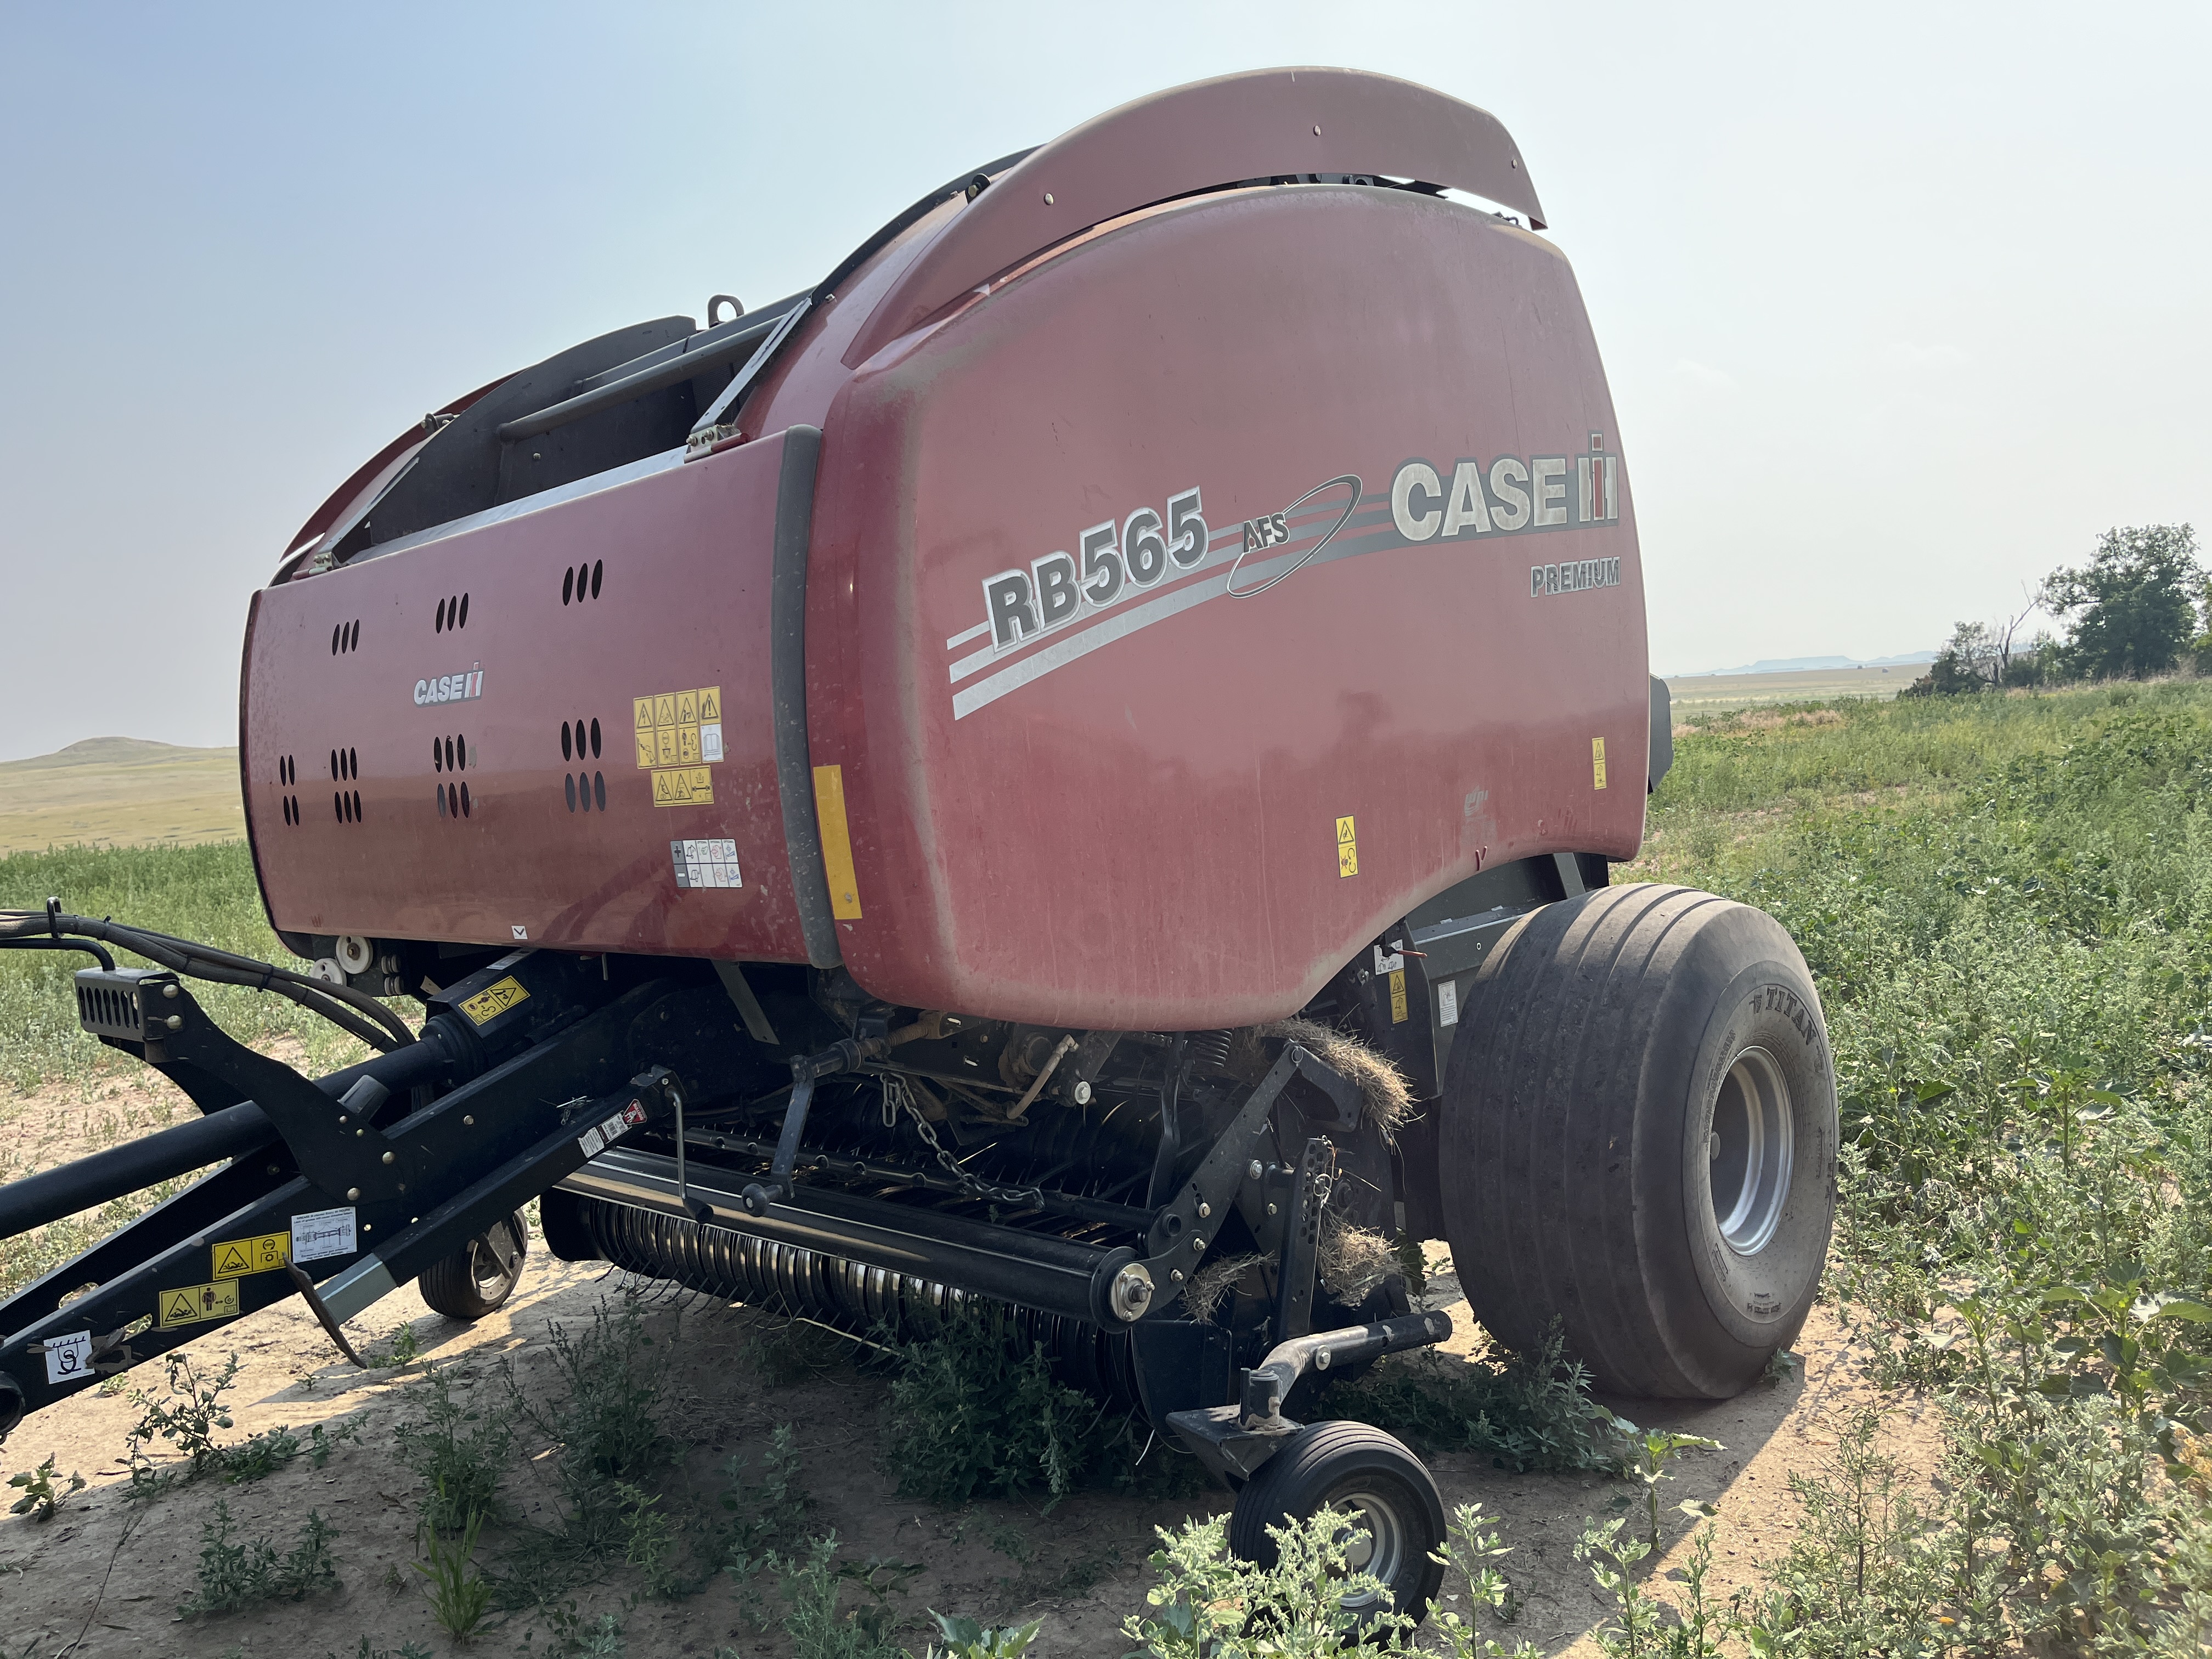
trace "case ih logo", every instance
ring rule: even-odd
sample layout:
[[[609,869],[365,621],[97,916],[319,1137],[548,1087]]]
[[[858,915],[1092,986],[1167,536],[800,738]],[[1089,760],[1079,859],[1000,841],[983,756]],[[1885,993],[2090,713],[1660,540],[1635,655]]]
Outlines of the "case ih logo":
[[[483,696],[484,674],[479,666],[473,665],[470,672],[416,680],[413,689],[413,702],[419,707],[477,699]]]
[[[1424,459],[1403,462],[1394,477],[1390,495],[1393,521],[1400,534],[1411,543],[1467,536],[1572,528],[1618,521],[1618,456],[1603,452],[1601,434],[1592,433],[1588,454],[1494,458],[1486,471],[1476,459],[1459,459],[1448,477]]]

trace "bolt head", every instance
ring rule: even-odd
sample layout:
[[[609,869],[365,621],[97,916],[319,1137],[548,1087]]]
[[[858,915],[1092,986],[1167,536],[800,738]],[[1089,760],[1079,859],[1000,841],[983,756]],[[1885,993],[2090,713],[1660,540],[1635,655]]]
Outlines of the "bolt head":
[[[1256,1181],[1261,1178],[1263,1174],[1263,1166],[1259,1160],[1255,1159],[1250,1162],[1248,1167],[1248,1178]]]
[[[182,1017],[179,1015],[170,1015],[167,1019],[165,1023],[167,1029],[173,1030],[180,1030],[184,1023]]]
[[[345,1195],[349,1203],[357,1203],[361,1196],[359,1188],[349,1188]]]
[[[1150,1272],[1141,1264],[1132,1262],[1121,1268],[1115,1276],[1109,1292],[1109,1304],[1116,1316],[1125,1322],[1133,1322],[1145,1313],[1154,1296],[1154,1287]]]
[[[1170,1271],[1170,1278],[1173,1282],[1179,1284],[1184,1282],[1185,1276],[1180,1269],[1175,1269]]]
[[[1200,1219],[1210,1218],[1212,1212],[1210,1204],[1202,1200],[1198,1206],[1198,1214]]]
[[[1194,1253],[1203,1254],[1206,1245],[1206,1241],[1204,1235],[1194,1235],[1192,1242],[1192,1247]]]
[[[164,986],[163,994],[166,998],[172,999],[178,998],[180,994],[180,987],[173,981]]]
[[[473,1116],[465,1114],[462,1121],[465,1127],[473,1127],[475,1122]]]
[[[1088,1105],[1092,1097],[1091,1085],[1086,1081],[1079,1079],[1076,1083],[1073,1092],[1076,1103],[1079,1105]]]
[[[1266,1212],[1270,1218],[1278,1214],[1278,1206],[1271,1201],[1266,1207]]]
[[[388,1151],[382,1155],[381,1161],[385,1165],[392,1165],[396,1161],[396,1156],[394,1152]]]
[[[1316,1352],[1315,1362],[1317,1370],[1325,1370],[1328,1369],[1332,1362],[1332,1354],[1330,1350],[1324,1348]]]

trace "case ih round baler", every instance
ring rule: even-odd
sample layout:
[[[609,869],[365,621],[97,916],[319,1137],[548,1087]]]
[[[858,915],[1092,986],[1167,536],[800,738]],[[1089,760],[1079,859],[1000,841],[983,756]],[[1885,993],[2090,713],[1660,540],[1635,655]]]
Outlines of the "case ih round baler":
[[[1379,1430],[1296,1420],[1313,1377],[1448,1334],[1401,1277],[1407,1242],[1446,1237],[1473,1312],[1510,1346],[1537,1345],[1554,1322],[1604,1387],[1639,1395],[1726,1397],[1759,1374],[1808,1309],[1833,1210],[1834,1097],[1819,1001],[1795,946],[1762,913],[1680,888],[1610,885],[1669,754],[1664,686],[1650,678],[1630,483],[1590,324],[1514,143],[1487,113],[1403,82],[1310,69],[1235,76],[1146,98],[932,192],[804,295],[618,329],[441,406],[362,467],[307,522],[248,612],[240,759],[252,853],[272,925],[312,972],[258,964],[48,906],[6,919],[7,943],[100,956],[76,981],[84,1027],[166,1072],[203,1117],[0,1189],[0,1233],[13,1234],[228,1158],[229,1163],[0,1305],[0,1416],[9,1419],[261,1306],[302,1293],[331,1328],[408,1279],[457,1318],[496,1307],[521,1271],[520,1206],[538,1197],[547,1247],[850,1329],[916,1328],[964,1299],[1003,1303],[1070,1379],[1129,1401],[1239,1491],[1237,1537],[1334,1497],[1356,1500],[1401,1607],[1425,1603],[1442,1510],[1420,1465]],[[256,984],[331,1013],[378,1052],[313,1080],[227,1037],[190,994],[193,977]],[[419,1031],[378,999],[419,1000]],[[102,940],[155,963],[115,969]]]

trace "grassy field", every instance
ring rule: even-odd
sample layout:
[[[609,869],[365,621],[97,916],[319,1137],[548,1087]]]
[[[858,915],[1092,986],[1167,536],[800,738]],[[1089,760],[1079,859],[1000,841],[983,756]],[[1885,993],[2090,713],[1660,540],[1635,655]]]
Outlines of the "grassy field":
[[[1764,674],[1706,675],[1672,678],[1668,681],[1677,720],[1687,714],[1756,707],[1778,702],[1828,701],[1847,698],[1891,699],[1926,670],[1924,665],[1857,669],[1825,669]]]
[[[185,748],[123,738],[97,738],[74,744],[52,755],[0,763],[0,856],[58,847],[176,847],[241,838],[245,832],[235,748]]]
[[[1614,878],[1678,881],[1765,907],[1798,938],[1824,994],[1844,1125],[1841,1207],[1827,1293],[1894,1400],[1935,1407],[1945,1446],[1939,1481],[1914,1483],[1881,1455],[1876,1422],[1802,1483],[1802,1527],[1759,1589],[1698,1630],[1685,1586],[1622,1578],[1612,1650],[1691,1655],[1971,1655],[2021,1651],[2204,1656],[2212,1626],[2212,685],[2177,684],[2033,695],[1686,710],[1674,769],[1654,800],[1644,856]],[[53,891],[79,911],[111,912],[254,952],[276,949],[261,920],[242,846],[42,854],[0,859],[0,905],[34,904]],[[59,959],[0,957],[0,1074],[20,1089],[43,1077],[94,1079],[119,1061],[74,1032]],[[286,1004],[220,994],[210,999],[241,1033],[304,1036]]]

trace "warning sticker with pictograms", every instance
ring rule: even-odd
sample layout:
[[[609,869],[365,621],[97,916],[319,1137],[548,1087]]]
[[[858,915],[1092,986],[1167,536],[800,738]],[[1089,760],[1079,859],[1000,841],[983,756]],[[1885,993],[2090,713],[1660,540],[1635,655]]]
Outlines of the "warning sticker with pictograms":
[[[1337,850],[1340,878],[1355,877],[1358,872],[1354,817],[1346,816],[1335,819]]]
[[[289,1231],[218,1243],[211,1246],[211,1278],[220,1279],[282,1269],[289,1259],[291,1240]]]
[[[654,802],[659,806],[710,805],[713,799],[710,765],[724,760],[720,687],[702,687],[634,698],[634,732],[637,768],[654,771]]]
[[[234,1278],[205,1285],[161,1290],[157,1294],[156,1318],[159,1328],[166,1329],[190,1323],[237,1316],[240,1311],[239,1283]]]
[[[657,807],[711,805],[714,800],[710,768],[701,766],[655,770],[652,773],[654,804]]]
[[[513,975],[503,978],[459,1004],[460,1011],[480,1029],[498,1016],[528,999],[529,993]]]

